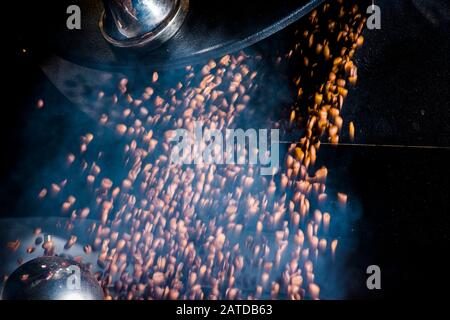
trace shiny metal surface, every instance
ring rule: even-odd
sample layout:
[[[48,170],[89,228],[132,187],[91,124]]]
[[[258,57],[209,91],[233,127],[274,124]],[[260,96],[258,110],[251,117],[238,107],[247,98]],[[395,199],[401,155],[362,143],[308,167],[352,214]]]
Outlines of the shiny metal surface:
[[[187,15],[179,30],[171,38],[153,51],[151,45],[158,45],[160,41],[153,41],[136,50],[116,47],[106,40],[99,27],[99,20],[105,10],[102,0],[77,0],[82,13],[82,26],[80,30],[68,30],[66,24],[67,16],[58,14],[64,12],[69,5],[73,4],[72,0],[48,1],[31,3],[26,17],[19,26],[18,33],[39,63],[48,63],[50,57],[55,55],[65,60],[88,68],[122,73],[144,68],[156,69],[181,67],[198,63],[244,49],[282,30],[313,10],[325,0],[301,0],[261,1],[256,4],[251,1],[234,0],[222,1],[190,1]]]
[[[180,28],[188,11],[189,4],[189,0],[103,0],[105,9],[100,19],[99,25],[103,36],[108,42],[117,47],[157,47],[172,37]]]
[[[6,282],[3,289],[2,296],[2,300],[104,300],[103,291],[97,281],[89,271],[83,266],[71,260],[56,256],[49,256],[34,259],[22,265],[12,273]],[[79,278],[79,285],[75,285],[72,281],[74,276]]]

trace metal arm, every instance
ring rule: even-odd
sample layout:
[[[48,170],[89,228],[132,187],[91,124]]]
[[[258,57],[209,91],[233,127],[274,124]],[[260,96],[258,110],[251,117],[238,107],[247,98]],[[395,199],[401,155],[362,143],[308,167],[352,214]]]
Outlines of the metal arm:
[[[105,39],[113,45],[119,47],[156,47],[171,38],[178,30],[183,22],[188,10],[189,0],[103,0],[105,10],[100,20],[100,28]]]

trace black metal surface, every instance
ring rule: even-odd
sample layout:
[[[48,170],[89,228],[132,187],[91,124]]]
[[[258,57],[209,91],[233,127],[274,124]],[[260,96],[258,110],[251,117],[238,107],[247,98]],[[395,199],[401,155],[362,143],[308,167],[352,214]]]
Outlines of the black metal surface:
[[[191,0],[189,12],[180,30],[165,44],[153,51],[133,51],[111,47],[103,38],[98,27],[98,21],[103,9],[103,5],[100,0],[80,0],[76,1],[50,1],[40,2],[34,5],[33,14],[22,21],[21,32],[26,38],[38,40],[33,50],[42,52],[55,53],[64,58],[82,65],[101,69],[118,70],[125,68],[140,68],[144,66],[159,67],[171,67],[195,63],[213,57],[245,48],[281,30],[306,14],[324,0],[304,0],[262,1],[258,2],[233,0],[225,1],[207,1]],[[66,26],[67,15],[63,14],[69,4],[78,4],[81,9],[82,25],[81,30],[68,30]]]
[[[449,286],[449,279],[445,275],[449,267],[444,255],[450,250],[450,200],[448,190],[450,175],[448,164],[450,160],[450,69],[450,6],[448,2],[436,0],[430,1],[404,0],[400,1],[376,0],[376,4],[381,7],[381,30],[365,30],[365,44],[357,53],[358,85],[351,91],[345,103],[343,115],[345,121],[353,121],[357,127],[355,143],[380,145],[379,147],[367,146],[339,146],[335,148],[321,149],[321,161],[329,166],[332,162],[330,183],[343,189],[354,198],[349,203],[360,215],[349,232],[357,239],[357,245],[350,252],[342,272],[336,277],[346,284],[348,298],[358,299],[365,298],[437,298],[440,289]],[[380,265],[382,275],[382,290],[368,290],[365,282],[367,278],[366,267],[372,264]],[[445,147],[440,149],[419,148],[422,146]],[[402,145],[419,147],[402,149]],[[383,144],[396,145],[401,147],[388,147]]]
[[[381,30],[364,30],[365,44],[357,53],[356,60],[358,67],[358,83],[355,89],[350,91],[345,108],[345,119],[357,123],[356,143],[363,143],[450,146],[450,58],[450,4],[446,1],[437,0],[427,1],[409,0],[395,1],[379,0],[374,2],[381,8]],[[430,14],[440,8],[436,15]]]

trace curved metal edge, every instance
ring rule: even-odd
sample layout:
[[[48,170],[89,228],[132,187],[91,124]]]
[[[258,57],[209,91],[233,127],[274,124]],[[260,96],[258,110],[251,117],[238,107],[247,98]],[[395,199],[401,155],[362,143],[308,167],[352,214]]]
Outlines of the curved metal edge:
[[[188,65],[199,63],[206,59],[217,57],[239,51],[267,38],[292,24],[309,13],[326,0],[311,0],[308,3],[272,25],[248,37],[238,41],[229,41],[211,50],[201,51],[194,55],[188,57],[176,59],[175,61],[162,62],[150,63],[152,62],[144,63],[140,62],[129,66],[121,65],[102,64],[87,62],[84,66],[94,69],[99,69],[112,72],[124,72],[131,71],[137,68],[148,67],[161,69],[182,67]]]

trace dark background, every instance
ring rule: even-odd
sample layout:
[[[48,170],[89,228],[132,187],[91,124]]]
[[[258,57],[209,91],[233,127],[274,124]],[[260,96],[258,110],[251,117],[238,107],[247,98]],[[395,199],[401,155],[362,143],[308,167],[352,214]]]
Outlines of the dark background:
[[[350,93],[344,108],[344,119],[355,123],[357,129],[356,143],[384,145],[436,146],[441,148],[360,147],[353,146],[322,147],[320,160],[330,167],[330,182],[341,190],[351,195],[349,207],[357,212],[354,216],[353,226],[346,237],[356,239],[355,248],[350,251],[343,270],[338,275],[347,288],[346,297],[359,299],[364,298],[435,297],[440,294],[438,289],[447,288],[450,282],[447,275],[450,227],[449,189],[450,137],[450,53],[448,6],[444,1],[375,1],[382,9],[382,30],[364,32],[366,41],[357,58],[359,84]],[[64,154],[61,145],[69,147],[77,142],[78,136],[93,124],[92,120],[68,102],[44,76],[27,42],[11,28],[3,49],[3,70],[0,134],[2,141],[0,176],[0,217],[33,216],[33,196],[39,187],[36,183],[42,173],[40,169]],[[382,272],[382,291],[370,291],[365,288],[366,268],[372,264],[380,265]],[[45,114],[34,106],[45,91]],[[22,17],[11,24],[27,26]],[[69,117],[79,119],[76,126]],[[325,297],[333,293],[323,292]]]

